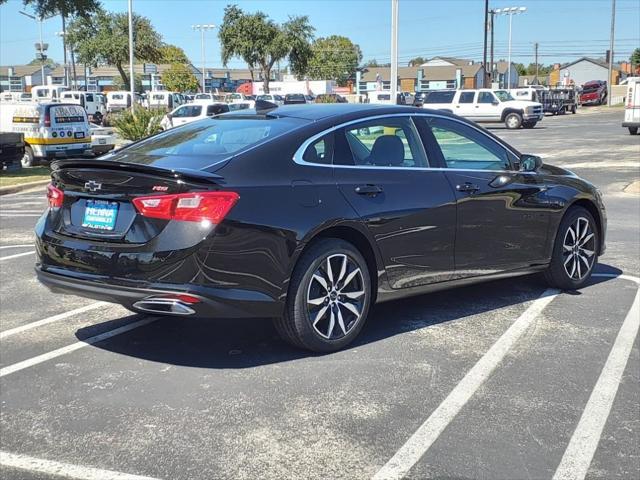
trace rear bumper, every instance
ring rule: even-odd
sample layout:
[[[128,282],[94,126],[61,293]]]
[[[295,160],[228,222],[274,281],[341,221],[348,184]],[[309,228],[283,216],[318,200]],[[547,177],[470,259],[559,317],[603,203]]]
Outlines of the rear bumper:
[[[626,121],[622,123],[622,127],[632,127],[630,128],[636,127],[636,128],[640,127],[640,120],[638,121],[630,121],[628,122]]]
[[[135,282],[76,272],[54,267],[44,268],[38,264],[35,269],[39,281],[53,292],[70,294],[123,305],[131,309],[135,303],[151,297],[158,297],[176,294],[186,294],[197,297],[201,302],[190,305],[195,311],[194,316],[208,318],[241,318],[274,317],[282,315],[284,305],[263,293],[248,290],[215,288],[191,284],[178,285],[157,283]]]

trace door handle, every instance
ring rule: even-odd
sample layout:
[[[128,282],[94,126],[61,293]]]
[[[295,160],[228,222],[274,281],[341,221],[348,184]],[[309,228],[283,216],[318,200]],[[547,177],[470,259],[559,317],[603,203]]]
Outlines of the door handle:
[[[383,189],[377,185],[368,184],[366,185],[360,185],[355,188],[355,193],[362,195],[375,196],[383,192]]]
[[[473,193],[479,190],[479,188],[477,185],[467,182],[463,184],[459,184],[456,186],[456,190],[460,192],[466,192]]]

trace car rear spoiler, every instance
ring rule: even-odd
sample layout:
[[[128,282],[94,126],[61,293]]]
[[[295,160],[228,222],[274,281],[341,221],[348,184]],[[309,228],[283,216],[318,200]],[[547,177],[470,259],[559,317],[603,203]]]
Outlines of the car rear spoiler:
[[[223,183],[224,176],[202,170],[183,168],[178,168],[170,169],[152,166],[144,164],[138,164],[108,160],[88,159],[78,158],[76,159],[65,159],[57,160],[51,163],[51,170],[54,172],[65,169],[73,168],[75,169],[82,168],[118,170],[124,170],[132,172],[155,175],[162,177],[182,180],[192,182],[205,182],[217,184]]]

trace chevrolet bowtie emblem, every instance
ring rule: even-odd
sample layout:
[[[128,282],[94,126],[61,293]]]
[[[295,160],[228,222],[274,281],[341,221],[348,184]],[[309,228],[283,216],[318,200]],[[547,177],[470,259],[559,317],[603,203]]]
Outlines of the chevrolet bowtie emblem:
[[[99,190],[102,188],[102,184],[98,182],[92,180],[87,182],[84,185],[85,189],[89,191],[90,192],[94,192]]]

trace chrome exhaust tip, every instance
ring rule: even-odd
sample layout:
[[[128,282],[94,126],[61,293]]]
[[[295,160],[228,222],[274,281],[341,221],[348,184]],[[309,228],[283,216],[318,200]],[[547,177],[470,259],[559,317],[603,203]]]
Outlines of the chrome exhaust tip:
[[[149,298],[137,302],[133,304],[133,307],[139,310],[151,313],[166,314],[185,316],[192,315],[197,312],[187,304],[179,300],[171,298]]]

